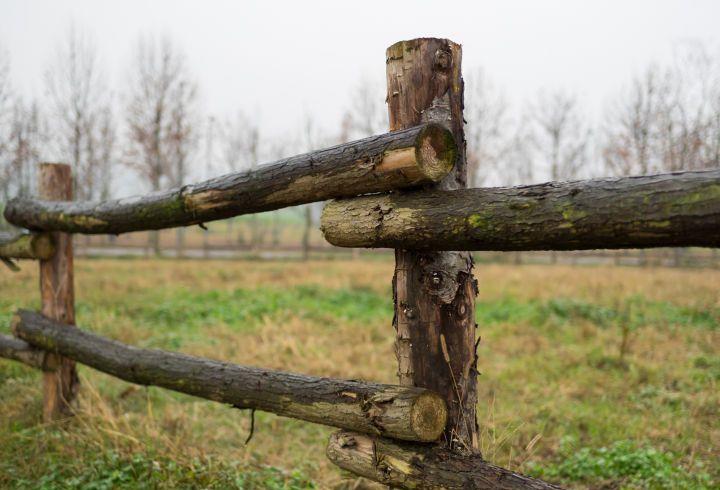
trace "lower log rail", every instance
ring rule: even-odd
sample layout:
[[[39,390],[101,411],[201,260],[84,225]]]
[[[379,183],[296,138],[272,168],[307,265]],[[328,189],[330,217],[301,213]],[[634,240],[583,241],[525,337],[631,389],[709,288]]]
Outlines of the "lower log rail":
[[[422,445],[389,440],[345,431],[341,431],[331,434],[327,449],[327,457],[336,465],[357,475],[388,485],[393,488],[416,489],[479,490],[559,490],[560,487],[492,465],[478,456],[463,455],[432,445]]]
[[[696,246],[720,247],[720,170],[629,177],[601,179],[500,188],[465,189],[448,191],[429,191],[371,196],[334,201],[327,204],[323,212],[321,227],[327,241],[341,247],[401,248],[419,250],[482,250],[505,251],[601,249]]]
[[[58,354],[130,382],[161,387],[234,406],[241,409],[256,409],[321,424],[404,440],[421,441],[434,441],[441,435],[446,423],[447,409],[444,400],[438,395],[425,389],[315,377],[232,364],[176,353],[133,347],[83,331],[73,326],[60,324],[35,312],[20,310],[13,320],[14,334],[34,347]]]
[[[53,255],[55,248],[50,235],[46,234],[20,233],[0,233],[0,257],[7,259],[48,259]]]
[[[49,364],[51,356],[45,351],[32,347],[25,341],[5,335],[0,335],[0,357],[17,361],[22,363],[28,366],[43,370],[51,368]]]

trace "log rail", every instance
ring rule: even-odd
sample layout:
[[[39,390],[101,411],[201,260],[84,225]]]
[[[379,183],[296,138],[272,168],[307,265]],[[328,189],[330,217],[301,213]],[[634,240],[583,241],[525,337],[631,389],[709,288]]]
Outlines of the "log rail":
[[[325,206],[320,225],[327,241],[336,246],[349,247],[381,247],[435,250],[514,251],[607,249],[692,246],[720,247],[720,170],[713,170],[544,184],[504,188],[489,188],[397,193],[332,201]]]
[[[458,149],[451,132],[437,124],[428,124],[379,135],[262,165],[256,170],[225,175],[200,183],[142,196],[99,202],[66,202],[16,198],[8,203],[4,215],[9,223],[34,231],[58,231],[88,234],[112,234],[186,226],[240,215],[274,210],[289,206],[416,186],[440,180],[453,168]]]
[[[245,409],[256,409],[311,422],[404,440],[427,442],[437,440],[446,425],[447,411],[444,400],[438,395],[425,389],[308,376],[222,362],[159,350],[137,348],[81,330],[71,325],[64,325],[35,312],[20,310],[13,320],[13,331],[20,340],[0,336],[0,356],[12,358],[35,367],[44,367],[45,360],[37,349],[60,355],[132,383],[157,386]]]

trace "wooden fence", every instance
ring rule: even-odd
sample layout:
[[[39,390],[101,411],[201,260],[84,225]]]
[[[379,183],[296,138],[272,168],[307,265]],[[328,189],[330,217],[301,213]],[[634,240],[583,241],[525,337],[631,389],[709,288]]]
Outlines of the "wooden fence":
[[[72,202],[70,166],[59,164],[40,165],[40,199],[12,199],[5,211],[6,220],[29,231],[0,237],[0,257],[12,267],[14,259],[38,259],[40,266],[42,313],[20,310],[13,319],[13,337],[0,336],[0,354],[44,371],[44,415],[47,421],[70,414],[78,386],[75,361],[136,384],[158,386],[241,408],[256,409],[343,429],[330,437],[326,456],[340,467],[379,482],[401,488],[452,488],[548,489],[556,486],[494,466],[483,459],[478,449],[475,297],[477,293],[470,250],[572,250],[720,245],[720,171],[690,172],[505,188],[465,189],[465,150],[460,46],[448,40],[427,38],[396,43],[387,50],[388,100],[391,132],[272,163],[249,172],[231,174],[208,181],[142,197],[103,202]],[[321,222],[326,240],[341,247],[395,247],[396,266],[393,280],[398,386],[315,377],[236,365],[169,352],[136,348],[75,328],[72,233],[110,234],[182,226],[328,199]]]

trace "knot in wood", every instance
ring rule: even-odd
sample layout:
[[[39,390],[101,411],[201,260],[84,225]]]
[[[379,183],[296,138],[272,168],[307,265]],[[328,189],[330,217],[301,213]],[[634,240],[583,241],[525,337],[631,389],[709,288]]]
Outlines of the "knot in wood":
[[[452,56],[449,50],[440,48],[435,51],[433,66],[435,70],[445,72],[449,71],[451,64]]]

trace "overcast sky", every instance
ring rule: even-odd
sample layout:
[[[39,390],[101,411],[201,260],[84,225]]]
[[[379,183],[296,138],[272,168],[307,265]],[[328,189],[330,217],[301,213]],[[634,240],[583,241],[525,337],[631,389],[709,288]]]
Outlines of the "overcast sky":
[[[134,41],[141,34],[169,35],[185,50],[199,83],[205,108],[215,114],[232,113],[237,107],[258,115],[265,133],[280,135],[296,129],[305,112],[313,114],[327,131],[331,129],[347,106],[350,89],[364,75],[384,82],[384,48],[399,40],[425,36],[446,37],[463,44],[465,73],[481,65],[496,84],[502,86],[511,101],[521,102],[543,88],[567,88],[579,95],[594,114],[603,102],[651,61],[670,61],[675,44],[692,39],[719,45],[720,0],[528,1],[327,1],[118,1],[0,0],[0,43],[10,54],[15,88],[26,95],[42,95],[42,74],[53,52],[53,44],[63,37],[72,21],[93,35],[102,61],[115,88],[122,90],[122,69],[126,67]]]

